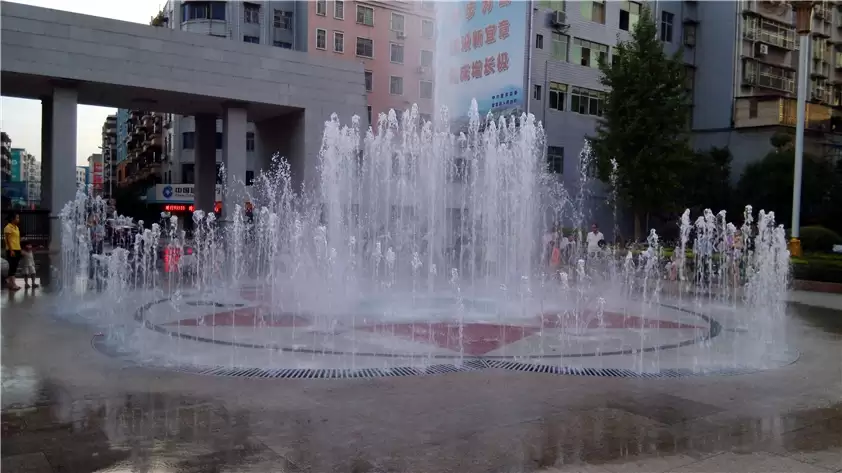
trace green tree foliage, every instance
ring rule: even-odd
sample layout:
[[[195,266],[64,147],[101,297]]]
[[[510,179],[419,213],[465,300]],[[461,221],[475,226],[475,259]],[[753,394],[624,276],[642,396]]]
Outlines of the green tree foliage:
[[[715,147],[703,152],[697,152],[690,161],[681,167],[681,193],[675,200],[680,209],[689,207],[693,215],[699,215],[707,208],[714,210],[728,210],[731,202],[731,188],[730,181],[732,156],[728,148],[719,148]]]
[[[662,43],[658,40],[657,29],[650,10],[645,8],[628,41],[619,43],[615,49],[615,59],[609,63],[605,60],[600,62],[601,82],[607,90],[607,100],[595,134],[591,139],[598,176],[605,182],[609,181],[612,158],[618,162],[617,188],[619,196],[635,217],[635,239],[641,238],[641,219],[652,213],[677,210],[672,207],[680,184],[681,172],[692,154],[688,142],[688,126],[691,104],[685,85],[685,69],[681,51],[670,57],[664,52]]]

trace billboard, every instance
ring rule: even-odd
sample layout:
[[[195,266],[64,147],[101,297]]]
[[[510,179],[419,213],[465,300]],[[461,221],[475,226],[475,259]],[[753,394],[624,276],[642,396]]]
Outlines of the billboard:
[[[23,149],[15,148],[11,148],[11,168],[10,181],[15,182],[21,182],[23,179],[22,171],[23,169],[22,162],[24,151]]]
[[[194,201],[194,184],[155,184],[152,195],[147,197],[147,202],[152,203],[171,203],[192,204]],[[215,201],[218,202],[222,200],[222,187],[217,184],[215,194]]]
[[[92,162],[92,176],[91,183],[94,189],[99,190],[103,189],[103,162]]]
[[[521,114],[525,109],[526,99],[524,88],[526,77],[527,25],[531,1],[495,0],[470,0],[455,2],[437,2],[440,28],[438,50],[444,52],[444,58],[439,58],[437,97],[438,106],[446,105],[453,125],[458,129],[467,124],[472,98],[477,100],[480,117],[484,118],[489,111],[497,115]]]

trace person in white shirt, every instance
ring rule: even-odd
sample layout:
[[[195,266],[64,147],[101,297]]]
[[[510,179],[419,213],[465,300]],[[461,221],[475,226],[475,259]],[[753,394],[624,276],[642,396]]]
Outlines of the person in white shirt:
[[[588,233],[586,242],[587,244],[587,251],[588,257],[592,257],[597,255],[600,251],[600,247],[599,243],[605,239],[603,233],[599,231],[598,225],[594,223],[591,228],[591,232]]]

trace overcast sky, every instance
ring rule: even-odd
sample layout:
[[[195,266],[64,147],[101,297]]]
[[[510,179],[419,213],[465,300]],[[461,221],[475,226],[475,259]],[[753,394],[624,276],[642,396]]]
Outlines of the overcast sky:
[[[86,0],[80,1],[58,0],[19,0],[14,2],[133,22],[148,24],[150,20],[164,4],[166,0]],[[12,147],[23,148],[41,159],[41,101],[2,97],[0,112],[0,129],[8,134],[12,141]],[[88,155],[99,152],[98,148],[101,144],[101,128],[107,115],[116,113],[117,109],[79,105],[78,110],[78,121],[76,160],[78,164],[86,165]]]

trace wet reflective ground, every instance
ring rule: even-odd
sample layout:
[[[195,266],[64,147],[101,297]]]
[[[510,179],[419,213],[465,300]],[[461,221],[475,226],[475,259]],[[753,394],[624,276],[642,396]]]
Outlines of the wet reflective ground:
[[[2,314],[2,472],[415,472],[761,472],[842,472],[842,299],[836,299],[838,310],[794,304],[791,332],[802,357],[794,366],[743,376],[653,380],[560,376],[489,370],[440,376],[359,380],[267,380],[206,377],[128,367],[91,349],[91,330],[45,316],[40,297],[18,294],[9,300],[4,292]]]

